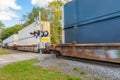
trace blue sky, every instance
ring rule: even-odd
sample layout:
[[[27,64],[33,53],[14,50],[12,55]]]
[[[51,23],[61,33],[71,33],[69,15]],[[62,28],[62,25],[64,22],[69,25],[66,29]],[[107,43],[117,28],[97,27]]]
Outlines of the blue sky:
[[[16,24],[22,23],[20,21],[20,17],[25,14],[30,13],[32,11],[33,7],[39,6],[40,7],[44,7],[48,5],[48,1],[49,2],[54,0],[0,0],[0,21],[2,21],[5,25],[6,27],[10,27]]]
[[[16,15],[17,14],[19,18],[14,18],[11,20],[5,20],[1,21],[5,24],[6,27],[14,26],[13,25],[21,23],[19,20],[21,19],[19,19],[23,14],[30,13],[31,12],[33,7],[36,7],[31,4],[31,0],[17,0],[16,3],[20,5],[22,8],[21,10],[16,10],[18,11],[14,10],[12,11],[16,11]]]

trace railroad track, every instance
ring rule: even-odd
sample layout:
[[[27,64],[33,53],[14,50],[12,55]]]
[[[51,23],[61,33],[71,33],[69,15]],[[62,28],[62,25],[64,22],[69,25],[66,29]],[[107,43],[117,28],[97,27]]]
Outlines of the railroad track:
[[[79,58],[71,57],[65,56],[61,56],[58,58],[64,59],[76,61],[81,62],[87,63],[95,65],[100,65],[109,67],[120,68],[120,64],[119,63],[109,62],[102,61],[96,60],[87,59]]]

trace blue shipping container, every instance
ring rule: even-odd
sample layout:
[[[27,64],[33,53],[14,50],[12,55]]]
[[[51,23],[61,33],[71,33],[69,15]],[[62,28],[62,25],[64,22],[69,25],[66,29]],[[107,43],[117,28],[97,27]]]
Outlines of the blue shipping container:
[[[120,17],[116,17],[118,18],[108,19],[110,20],[105,20],[94,23],[83,25],[81,27],[81,25],[76,28],[65,29],[65,43],[70,43],[74,41],[76,41],[78,43],[119,43],[120,41]]]
[[[74,25],[78,25],[83,24],[94,22],[105,19],[113,17],[120,16],[120,0],[72,0],[72,1],[65,5],[64,8],[64,28],[74,27]]]

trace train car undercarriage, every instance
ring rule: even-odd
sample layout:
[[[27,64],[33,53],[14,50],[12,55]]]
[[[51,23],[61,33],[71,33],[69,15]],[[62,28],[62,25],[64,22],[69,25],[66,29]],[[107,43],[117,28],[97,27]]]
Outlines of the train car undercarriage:
[[[109,62],[116,63],[120,63],[120,43],[110,43],[104,44],[106,43],[100,44],[82,44],[73,43],[69,44],[56,44],[49,46],[44,49],[42,49],[42,53],[45,54],[56,54],[56,56],[64,56],[77,58],[86,59],[95,60]],[[2,48],[14,49],[23,51],[38,52],[40,51],[38,50],[36,50],[36,45],[31,45],[33,46],[18,46],[4,47]]]
[[[79,44],[74,43],[70,44],[60,44],[54,45],[53,50],[57,51],[56,54],[60,54],[59,55],[71,57],[78,58],[88,59],[102,61],[116,63],[120,63],[120,43],[115,43],[99,44]]]

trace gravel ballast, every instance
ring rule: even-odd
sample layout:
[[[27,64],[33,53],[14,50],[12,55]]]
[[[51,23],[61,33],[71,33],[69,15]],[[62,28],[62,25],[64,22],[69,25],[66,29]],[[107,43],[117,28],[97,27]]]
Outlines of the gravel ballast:
[[[42,58],[40,62],[33,64],[39,66],[40,66],[47,69],[51,68],[61,72],[64,72],[65,74],[74,75],[72,76],[82,77],[86,80],[120,80],[120,69],[119,67],[111,66],[107,66],[94,64],[81,62],[80,61],[66,60],[68,59],[55,58],[55,56],[53,55],[49,55],[51,54],[47,55],[43,57]]]

